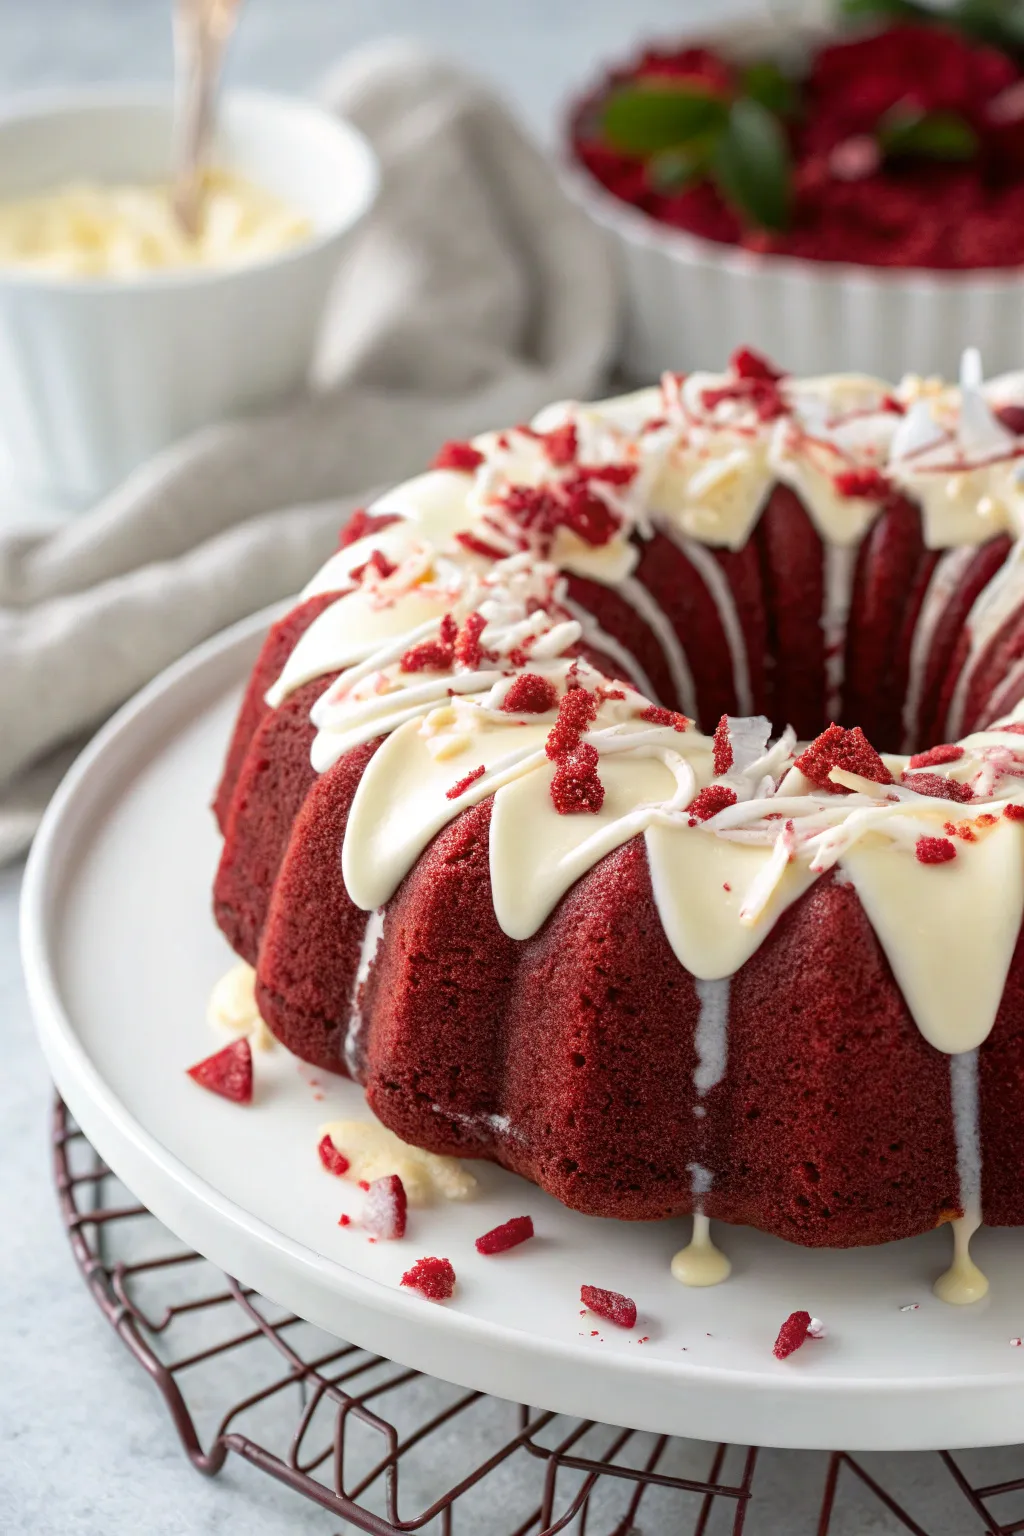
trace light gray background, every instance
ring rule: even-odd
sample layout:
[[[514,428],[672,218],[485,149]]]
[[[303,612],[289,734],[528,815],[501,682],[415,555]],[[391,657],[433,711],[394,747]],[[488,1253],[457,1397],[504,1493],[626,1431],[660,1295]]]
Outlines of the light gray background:
[[[188,1536],[217,1529],[248,1534],[336,1532],[338,1523],[241,1467],[207,1483],[185,1464],[157,1396],[99,1320],[75,1272],[57,1221],[47,1166],[48,1080],[34,1043],[17,957],[16,914],[20,869],[0,870],[0,1533],[9,1536]],[[248,0],[231,61],[230,78],[239,83],[305,92],[339,54],[368,38],[412,32],[492,79],[542,139],[554,140],[561,107],[578,84],[640,37],[662,35],[705,16],[717,22],[752,6],[740,0],[357,0]],[[167,78],[170,71],[170,0],[0,0],[0,94],[76,82]],[[794,1536],[814,1528],[809,1511],[823,1466],[819,1457],[767,1457],[764,1472],[765,1508],[749,1522],[750,1535]],[[911,1500],[918,1518],[934,1536],[964,1536],[977,1528],[930,1457],[870,1458],[875,1470]],[[866,1536],[902,1530],[875,1503],[858,1498],[836,1527],[836,1536]],[[985,1476],[1024,1474],[1024,1454],[1002,1454],[985,1468]],[[640,1521],[646,1536],[661,1536],[678,1527],[654,1510]],[[492,1536],[492,1531],[472,1521],[472,1536]]]

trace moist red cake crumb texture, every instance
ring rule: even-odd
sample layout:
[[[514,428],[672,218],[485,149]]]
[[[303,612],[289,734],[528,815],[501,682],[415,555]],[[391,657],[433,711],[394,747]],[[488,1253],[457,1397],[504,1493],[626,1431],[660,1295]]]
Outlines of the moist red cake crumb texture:
[[[795,1311],[785,1320],[781,1327],[773,1348],[776,1359],[783,1360],[800,1348],[810,1335],[808,1330],[811,1322],[810,1314],[805,1311]]]
[[[729,979],[707,982],[690,973],[669,941],[643,832],[594,857],[527,938],[512,938],[497,919],[490,849],[496,797],[457,802],[482,777],[485,752],[437,761],[445,812],[393,889],[371,914],[349,897],[341,858],[360,786],[394,727],[354,741],[317,772],[311,711],[358,655],[303,677],[272,706],[266,696],[311,631],[352,589],[342,576],[336,590],[314,591],[272,628],[243,698],[215,805],[225,839],[214,891],[214,914],[234,950],[256,969],[256,1003],[271,1032],[304,1061],[357,1079],[375,1116],[404,1140],[434,1153],[498,1161],[578,1211],[634,1221],[676,1217],[695,1210],[694,1166],[714,1175],[699,1200],[709,1218],[746,1224],[812,1247],[882,1243],[922,1232],[963,1214],[948,1054],[925,1039],[853,883],[839,866],[819,875],[775,916],[765,937]],[[946,893],[985,841],[1024,819],[1024,792],[978,816],[989,791],[972,792],[958,738],[991,727],[1024,699],[1024,600],[1005,601],[1019,572],[1008,533],[937,545],[913,486],[864,511],[839,497],[840,516],[863,519],[859,535],[835,554],[801,495],[766,472],[765,496],[734,549],[685,537],[660,514],[621,535],[633,562],[627,577],[568,574],[565,605],[587,621],[572,671],[556,689],[522,624],[522,660],[488,654],[484,594],[419,638],[393,638],[410,687],[439,688],[437,714],[459,714],[447,674],[480,667],[497,690],[489,727],[530,743],[559,838],[582,828],[600,839],[624,762],[596,748],[611,699],[638,738],[663,733],[666,754],[701,750],[708,769],[679,816],[695,840],[719,836],[706,822],[738,802],[750,715],[797,731],[796,767],[834,817],[851,791],[829,777],[838,768],[890,791],[901,816],[917,790],[929,803],[920,835],[892,851],[916,879]],[[1024,1186],[1016,1173],[1024,1100],[1024,946],[1015,947],[992,1032],[976,1052],[984,1220],[1024,1223]],[[572,476],[591,449],[581,411],[577,433],[533,433],[546,474]],[[723,386],[760,384],[789,399],[790,382],[750,353],[735,358]],[[484,451],[459,443],[444,449],[445,482],[465,497]],[[707,877],[707,897],[737,913],[750,882],[729,865]],[[464,519],[473,537],[495,538],[503,554],[524,526],[496,504],[493,523]],[[724,1044],[717,1076],[708,1069],[704,1023],[719,1007]],[[1024,724],[999,724],[997,762],[1014,769]],[[837,567],[846,580],[840,626],[826,633]],[[430,1286],[451,1267],[438,1258],[409,1271]],[[320,1144],[325,1168],[341,1173],[344,1153]],[[607,513],[617,518],[622,488],[608,482]],[[651,403],[651,420],[672,416],[669,396]],[[790,811],[768,825],[789,835]],[[205,1062],[192,1075],[214,1088]]]
[[[325,1134],[321,1139],[318,1145],[318,1153],[322,1166],[329,1172],[340,1177],[345,1175],[350,1167],[349,1159],[335,1147],[331,1137]]]
[[[447,1258],[425,1257],[418,1260],[402,1277],[401,1282],[403,1286],[416,1290],[432,1301],[449,1299],[454,1292],[456,1278],[453,1266]]]
[[[247,1038],[242,1038],[189,1068],[188,1075],[201,1086],[218,1095],[235,1103],[246,1104],[251,1102],[253,1094],[253,1070],[251,1048]]]
[[[407,1213],[407,1195],[401,1178],[397,1175],[387,1175],[371,1181],[367,1190],[362,1215],[362,1225],[376,1237],[391,1240],[403,1237],[406,1229]]]
[[[528,1216],[512,1218],[475,1240],[475,1246],[478,1252],[484,1255],[491,1255],[506,1251],[521,1244],[534,1236],[534,1228],[532,1218]]]
[[[636,1304],[632,1299],[614,1291],[588,1285],[581,1285],[580,1299],[589,1310],[621,1327],[630,1328],[635,1327],[637,1316]]]

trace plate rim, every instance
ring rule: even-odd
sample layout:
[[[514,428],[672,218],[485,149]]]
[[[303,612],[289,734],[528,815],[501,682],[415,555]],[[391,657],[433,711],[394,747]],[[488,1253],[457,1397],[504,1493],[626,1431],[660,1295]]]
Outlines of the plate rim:
[[[283,606],[276,603],[202,643],[158,675],[109,719],[76,758],[47,808],[26,864],[20,907],[21,956],[32,1013],[48,1065],[71,1112],[116,1175],[171,1230],[218,1265],[273,1296],[277,1275],[297,1267],[304,1300],[323,1285],[351,1306],[356,1343],[471,1389],[532,1403],[527,1378],[540,1360],[548,1366],[555,1400],[536,1405],[584,1418],[592,1417],[594,1390],[606,1397],[610,1382],[640,1379],[654,1404],[652,1414],[625,1427],[696,1438],[802,1449],[832,1449],[832,1436],[817,1421],[823,1400],[840,1394],[854,1415],[842,1443],[849,1450],[967,1448],[1015,1443],[1024,1437],[1024,1383],[988,1373],[884,1379],[890,1409],[882,1419],[864,1400],[877,1397],[882,1385],[876,1378],[838,1378],[827,1370],[769,1378],[751,1370],[612,1353],[596,1357],[574,1342],[537,1336],[535,1351],[522,1348],[529,1336],[516,1327],[427,1303],[417,1296],[355,1271],[274,1228],[192,1170],[140,1122],[106,1082],[78,1037],[59,983],[53,948],[61,885],[87,838],[83,822],[88,808],[104,797],[99,769],[111,760],[114,780],[142,744],[159,751],[158,727],[180,712],[190,687],[207,704],[228,686],[244,682],[248,653]],[[908,1432],[908,1410],[916,1401],[923,1409],[948,1391],[958,1394],[962,1427],[935,1447],[933,1435]],[[783,1400],[808,1426],[797,1440],[781,1426]],[[700,1400],[664,1423],[657,1410],[694,1393]],[[243,1264],[225,1263],[220,1254],[234,1243],[241,1244]],[[309,1311],[292,1297],[281,1303],[304,1315]],[[745,1395],[749,1410],[737,1412],[733,1398]],[[182,1194],[195,1208],[183,1215]]]

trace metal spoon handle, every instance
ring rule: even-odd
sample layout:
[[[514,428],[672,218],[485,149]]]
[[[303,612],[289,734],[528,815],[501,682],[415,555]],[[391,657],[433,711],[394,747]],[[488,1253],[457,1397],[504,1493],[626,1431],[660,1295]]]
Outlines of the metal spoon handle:
[[[237,21],[241,0],[176,0],[174,18],[176,93],[173,207],[186,233],[193,235],[198,231],[202,196],[202,173],[207,162],[214,123],[215,106],[225,51]]]

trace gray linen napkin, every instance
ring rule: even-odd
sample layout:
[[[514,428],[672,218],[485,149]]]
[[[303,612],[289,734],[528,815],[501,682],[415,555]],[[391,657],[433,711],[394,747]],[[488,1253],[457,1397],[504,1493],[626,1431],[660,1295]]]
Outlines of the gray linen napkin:
[[[24,849],[69,754],[67,748],[168,663],[222,627],[298,590],[333,548],[342,517],[380,486],[418,471],[442,441],[524,418],[550,399],[593,394],[610,360],[616,334],[617,294],[607,250],[593,226],[566,198],[552,169],[485,87],[409,42],[375,44],[346,59],[325,84],[324,100],[365,132],[382,162],[382,192],[374,212],[353,239],[340,272],[310,393],[267,415],[205,428],[143,466],[96,508],[54,532],[0,535],[0,863]]]

